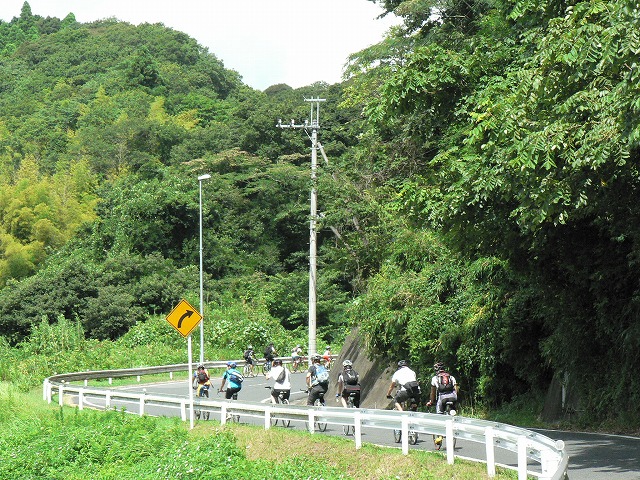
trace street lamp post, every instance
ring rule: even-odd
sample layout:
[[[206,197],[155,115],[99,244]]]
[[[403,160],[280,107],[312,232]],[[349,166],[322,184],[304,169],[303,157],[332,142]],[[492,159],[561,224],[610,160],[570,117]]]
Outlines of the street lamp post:
[[[202,226],[203,222],[202,207],[202,181],[211,178],[211,174],[206,174],[198,176],[199,186],[199,279],[200,283],[199,288],[199,303],[200,313],[203,318],[200,323],[200,363],[204,363],[204,335],[203,326],[204,322],[203,299],[203,241]]]

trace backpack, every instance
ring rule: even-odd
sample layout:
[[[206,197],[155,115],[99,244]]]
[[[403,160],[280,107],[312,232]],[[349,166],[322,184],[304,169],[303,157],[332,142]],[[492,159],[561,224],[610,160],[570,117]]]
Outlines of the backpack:
[[[268,358],[272,356],[273,350],[271,346],[267,346],[265,349],[264,353],[264,357],[267,358]]]
[[[281,372],[276,379],[277,384],[278,383],[281,383],[285,381],[286,375],[286,371],[284,367],[283,367]]]
[[[322,365],[316,365],[315,368],[315,377],[317,382],[320,383],[328,383],[329,379],[329,371]]]
[[[343,372],[343,379],[345,384],[348,385],[357,385],[358,383],[358,374],[353,369],[349,368],[350,369],[345,369]]]
[[[449,393],[453,392],[454,388],[453,382],[449,373],[445,372],[441,372],[437,374],[437,389],[439,393]]]
[[[207,375],[203,372],[199,372],[197,375],[198,381],[203,382],[207,381],[208,379]]]
[[[253,353],[253,350],[246,350],[243,356],[245,360],[250,359]]]
[[[229,372],[228,370],[228,375],[229,381],[230,381],[238,385],[241,385],[244,379],[242,375],[238,372],[234,370],[230,370]]]

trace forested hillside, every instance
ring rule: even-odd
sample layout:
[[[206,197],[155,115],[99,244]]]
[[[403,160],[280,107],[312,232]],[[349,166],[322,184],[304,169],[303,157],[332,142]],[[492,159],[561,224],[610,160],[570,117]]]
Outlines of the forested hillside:
[[[579,412],[606,420],[613,400],[628,427],[640,425],[640,368],[638,180],[640,17],[637,4],[625,1],[562,2],[506,0],[436,1],[374,0],[405,20],[382,42],[352,56],[342,85],[317,84],[297,90],[278,84],[261,93],[243,85],[242,78],[187,35],[156,24],[135,26],[113,19],[87,24],[37,16],[27,4],[11,22],[0,22],[0,318],[3,351],[17,346],[26,351],[51,325],[73,322],[92,343],[121,339],[136,345],[161,334],[157,323],[182,296],[196,301],[198,289],[198,175],[212,174],[203,184],[203,218],[205,293],[212,347],[237,349],[273,338],[284,352],[292,341],[304,340],[307,311],[309,140],[304,134],[274,128],[278,118],[308,119],[308,97],[327,98],[322,105],[320,138],[330,162],[319,169],[319,334],[327,342],[340,342],[350,325],[361,325],[372,355],[409,359],[426,381],[435,358],[445,361],[462,382],[466,400],[494,407],[515,400],[542,398],[553,379],[566,381]],[[6,361],[0,368],[4,380],[15,373]]]

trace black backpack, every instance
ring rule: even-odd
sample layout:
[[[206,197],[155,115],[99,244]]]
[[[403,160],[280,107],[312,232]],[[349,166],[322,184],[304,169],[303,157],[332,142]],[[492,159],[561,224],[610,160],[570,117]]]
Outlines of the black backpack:
[[[441,372],[437,374],[437,389],[439,393],[449,393],[453,392],[454,388],[453,381],[449,373],[445,372]]]
[[[343,370],[343,379],[345,384],[348,385],[357,385],[358,383],[358,375],[356,371],[355,371],[351,368]]]

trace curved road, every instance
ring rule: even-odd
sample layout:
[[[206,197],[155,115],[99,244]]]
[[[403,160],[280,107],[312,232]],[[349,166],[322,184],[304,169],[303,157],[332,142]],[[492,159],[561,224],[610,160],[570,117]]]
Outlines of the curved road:
[[[583,480],[640,480],[640,438],[635,437],[549,430],[533,429],[553,439],[560,439],[564,441],[569,455],[569,478]],[[189,385],[185,380],[151,384],[139,384],[121,388],[136,392],[144,390],[151,394],[165,394],[175,396],[188,396]],[[246,379],[240,395],[240,400],[252,402],[269,402],[269,391],[263,387],[273,384],[273,381],[267,382],[263,376]],[[459,440],[456,447],[456,456],[468,458],[485,458],[484,446],[470,442]],[[393,441],[391,432],[363,428],[363,441],[388,446],[399,446]],[[298,404],[306,404],[306,395],[302,390],[304,386],[304,374],[293,374],[292,378],[291,403]],[[508,452],[497,450],[496,461],[508,465],[516,466],[516,457]],[[418,445],[410,447],[433,450],[432,438],[419,438]],[[326,434],[342,435],[342,429],[338,426],[329,425]],[[166,415],[180,415],[176,408],[168,411],[147,412],[151,414]],[[327,406],[337,406],[331,393],[335,390],[330,388],[327,399]],[[290,428],[304,428],[302,422],[293,421]],[[214,388],[210,392],[215,393],[219,384],[220,379],[213,379]],[[127,405],[128,411],[135,411],[138,407],[135,403]],[[259,424],[259,419],[248,418],[242,421]],[[539,465],[530,465],[531,470],[539,471]]]

